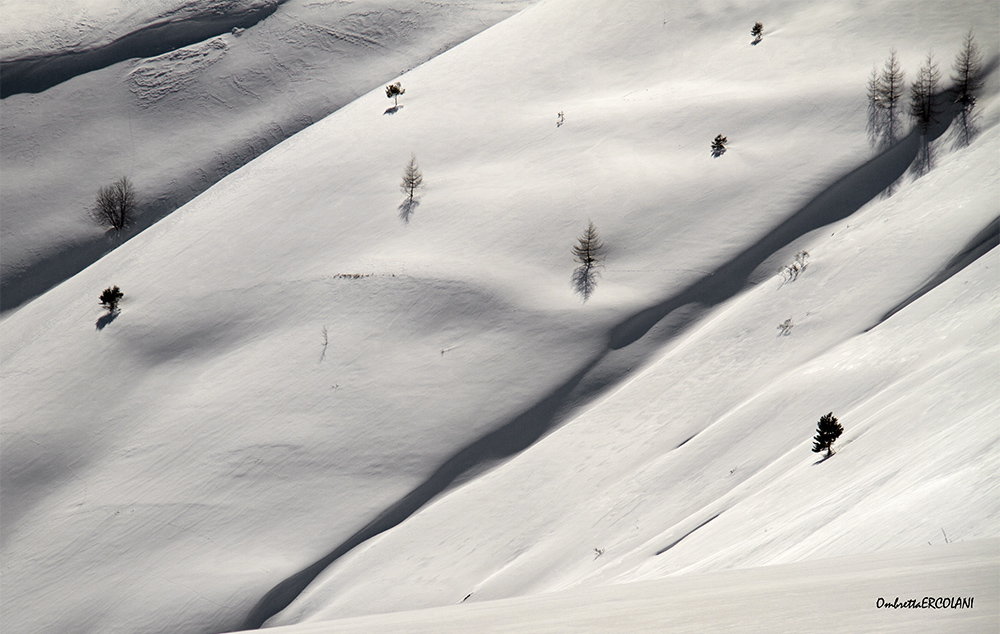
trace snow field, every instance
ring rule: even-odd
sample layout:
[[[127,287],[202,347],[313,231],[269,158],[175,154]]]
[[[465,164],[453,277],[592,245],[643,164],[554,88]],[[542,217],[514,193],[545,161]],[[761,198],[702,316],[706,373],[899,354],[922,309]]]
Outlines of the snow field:
[[[718,305],[682,308],[627,346],[611,351],[609,333],[638,311],[705,279],[870,156],[864,134],[863,91],[868,69],[896,45],[909,70],[933,43],[947,60],[971,24],[997,23],[990,3],[833,4],[812,12],[799,3],[774,4],[763,18],[750,3],[662,3],[546,0],[402,76],[407,91],[393,116],[379,87],[262,155],[147,231],[3,320],[3,525],[5,626],[16,632],[232,631],[271,587],[322,558],[433,476],[440,465],[537,405],[552,404],[555,430],[511,460],[476,464],[421,510],[335,561],[274,624],[446,605],[586,586],[608,593],[607,583],[924,545],[944,527],[955,540],[996,537],[996,433],[986,421],[996,400],[986,368],[996,368],[996,254],[986,256],[867,334],[861,334],[933,275],[997,214],[995,74],[981,103],[984,133],[970,149],[943,154],[937,170],[841,220],[797,238],[759,266],[750,288]],[[569,248],[590,217],[610,247],[601,283],[585,305],[571,292]],[[808,445],[817,418],[832,409],[847,428],[840,453],[820,465]],[[420,204],[408,225],[398,218],[400,172],[413,152],[426,176]],[[97,331],[97,294],[110,283],[125,291],[121,315]],[[813,256],[799,280],[780,286],[775,271],[803,247]],[[731,138],[730,152],[712,160],[707,144],[720,131]],[[763,44],[751,48],[747,29],[758,18],[767,30]],[[998,49],[996,32],[976,32],[990,56]],[[791,335],[779,338],[776,326],[791,316]],[[678,330],[680,312],[700,317]]]

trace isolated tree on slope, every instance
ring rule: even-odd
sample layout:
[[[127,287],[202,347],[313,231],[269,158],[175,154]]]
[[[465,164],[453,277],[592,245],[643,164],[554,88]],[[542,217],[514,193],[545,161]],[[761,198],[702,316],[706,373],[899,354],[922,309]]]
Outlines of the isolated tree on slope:
[[[408,195],[408,202],[413,203],[417,189],[422,185],[423,180],[423,176],[416,162],[415,155],[411,155],[411,158],[404,171],[403,177],[400,186],[402,191]]]
[[[728,142],[728,138],[720,134],[713,140],[711,147],[711,152],[713,157],[717,158],[721,156],[726,152],[726,148],[725,144]]]
[[[137,205],[134,187],[130,179],[126,175],[109,185],[99,188],[94,207],[91,212],[93,220],[118,232],[133,223]]]
[[[818,423],[817,432],[814,438],[814,443],[812,451],[818,453],[826,450],[826,457],[830,457],[833,453],[832,444],[839,438],[843,431],[842,427],[831,411],[829,414],[822,416]]]
[[[965,39],[962,49],[956,58],[953,67],[954,74],[950,77],[955,84],[956,102],[962,107],[959,115],[962,144],[967,146],[970,142],[975,133],[973,122],[973,112],[976,102],[977,96],[983,85],[982,72],[982,56],[970,30]]]
[[[399,96],[405,93],[405,89],[402,88],[400,81],[386,86],[386,92],[387,98],[394,98],[394,106],[398,106],[398,96]]]
[[[399,209],[400,218],[406,222],[408,222],[413,212],[419,203],[416,193],[421,186],[423,181],[423,176],[416,162],[415,155],[411,155],[410,160],[406,167],[400,184],[400,188],[408,197],[400,204]]]
[[[117,309],[118,302],[123,298],[123,294],[117,285],[115,286],[106,288],[99,297],[101,303],[110,313],[114,313]]]
[[[575,290],[581,294],[585,302],[596,288],[596,279],[599,274],[598,268],[603,257],[604,245],[601,241],[593,221],[589,221],[587,228],[572,250],[574,256],[574,260],[581,265],[574,271],[572,280]]]

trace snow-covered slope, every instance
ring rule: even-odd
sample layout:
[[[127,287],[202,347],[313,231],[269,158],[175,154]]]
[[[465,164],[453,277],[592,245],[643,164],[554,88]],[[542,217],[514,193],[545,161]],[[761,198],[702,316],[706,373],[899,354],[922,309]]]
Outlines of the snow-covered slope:
[[[1000,431],[988,422],[997,404],[997,252],[961,264],[995,244],[1000,189],[995,60],[979,105],[981,133],[970,148],[955,148],[950,133],[936,128],[937,167],[919,180],[905,173],[920,140],[912,133],[878,156],[866,144],[863,84],[894,46],[911,75],[931,47],[946,66],[971,26],[990,61],[1000,52],[995,3],[775,3],[764,16],[753,3],[544,0],[407,74],[403,107],[390,116],[380,87],[280,144],[87,269],[3,319],[2,549],[5,631],[208,632],[280,624],[477,601],[697,572],[781,563],[997,536]],[[570,286],[572,243],[592,219],[608,247],[596,294],[583,304]],[[837,455],[823,462],[808,449],[817,419],[831,410],[846,427]],[[425,175],[420,200],[408,222],[400,218],[399,175],[413,154]],[[110,320],[95,303],[100,290],[113,283],[125,292],[121,313]],[[808,267],[784,284],[777,270],[807,249]],[[729,151],[713,159],[708,144],[719,132],[729,137]],[[750,46],[749,26],[764,21],[764,42]],[[901,176],[892,198],[879,193]]]
[[[529,5],[531,0],[456,2],[357,0],[349,2],[317,2],[302,0],[159,0],[139,3],[116,0],[93,0],[56,3],[2,0],[2,119],[0,123],[0,154],[2,225],[0,229],[0,309],[9,310],[78,272],[119,243],[118,236],[107,235],[87,217],[98,188],[126,175],[132,179],[140,199],[140,216],[125,238],[155,222],[270,147],[374,88]]]
[[[943,632],[978,634],[993,631],[1000,617],[997,539],[908,549],[739,570],[690,575],[612,586],[600,586],[508,599],[273,628],[273,634],[424,633],[456,634],[521,632],[546,633],[586,632],[596,634],[700,634],[704,632],[748,632],[766,634],[785,632],[827,634],[832,632],[877,634],[898,632],[936,634]],[[899,608],[907,604],[925,605],[932,607]]]

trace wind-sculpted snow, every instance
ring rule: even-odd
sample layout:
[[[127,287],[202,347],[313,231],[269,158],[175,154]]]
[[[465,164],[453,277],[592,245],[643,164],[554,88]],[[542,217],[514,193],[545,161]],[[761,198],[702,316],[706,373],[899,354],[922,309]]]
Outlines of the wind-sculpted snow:
[[[154,57],[216,36],[234,30],[250,28],[273,13],[284,0],[259,0],[247,2],[236,0],[216,0],[212,2],[190,2],[164,14],[155,16],[147,23],[106,43],[99,40],[88,46],[82,44],[76,47],[16,57],[5,55],[0,64],[3,81],[0,87],[0,98],[6,98],[14,94],[42,92],[73,77],[109,66],[131,58]]]
[[[891,198],[877,194],[913,159],[914,136],[874,157],[864,135],[864,78],[892,44],[905,62],[961,43],[970,22],[995,24],[995,2],[831,1],[819,12],[792,1],[774,4],[770,18],[754,2],[665,4],[656,0],[545,0],[485,31],[510,3],[289,0],[263,22],[149,58],[130,60],[3,102],[3,256],[18,273],[89,240],[114,250],[3,317],[1,484],[4,634],[217,632],[464,603],[618,582],[995,537],[995,399],[998,249],[989,250],[868,333],[864,330],[969,249],[957,267],[991,244],[980,232],[996,216],[998,117],[995,72],[981,100],[981,133],[968,148],[942,148],[930,173],[896,181]],[[97,184],[129,173],[158,223],[118,244],[82,220]],[[572,290],[572,244],[591,219],[608,247],[600,284],[585,304]],[[808,446],[818,417],[832,410],[845,426],[832,458],[819,462]],[[403,220],[399,214],[401,173],[413,155],[425,176],[420,208]],[[98,305],[101,289],[114,285],[125,294],[113,319]],[[783,283],[777,272],[805,249],[809,266]],[[384,85],[398,80],[407,91],[390,117]],[[754,47],[745,33],[762,16],[767,37]],[[712,159],[709,143],[719,133],[729,138],[726,155]],[[984,52],[997,51],[999,37],[983,33]],[[443,54],[436,53],[472,30],[478,34]],[[312,117],[337,102],[344,106],[320,121]],[[56,211],[80,223],[55,223]]]
[[[728,300],[745,288],[753,271],[772,255],[815,229],[848,217],[885,190],[907,171],[917,154],[919,136],[915,130],[901,141],[830,185],[805,206],[733,259],[677,294],[635,314],[609,329],[606,352],[588,361],[567,380],[543,399],[509,422],[460,450],[436,470],[433,475],[320,560],[277,585],[260,600],[243,624],[243,629],[258,629],[269,618],[287,607],[324,569],[362,543],[400,523],[450,487],[463,475],[514,455],[528,447],[554,428],[571,413],[627,379],[631,368],[643,364],[662,347],[694,325],[707,309]],[[953,110],[939,122],[936,135],[943,134],[954,115]],[[689,535],[716,518],[716,514],[690,530]],[[683,537],[656,553],[664,552],[680,542]],[[642,341],[647,334],[655,330],[648,341]]]
[[[0,311],[13,309],[74,274],[265,151],[365,93],[530,5],[534,0],[426,3],[418,0],[388,4],[382,0],[364,0],[348,3],[320,3],[303,0],[205,0],[180,3],[164,0],[159,3],[125,3],[118,8],[103,6],[64,15],[46,2],[17,8],[6,27],[2,86],[4,115],[0,123],[0,165],[5,177],[0,199],[4,212],[0,253]],[[101,229],[87,221],[86,211],[98,187],[125,174],[131,176],[141,200],[139,218],[122,236],[101,235]]]

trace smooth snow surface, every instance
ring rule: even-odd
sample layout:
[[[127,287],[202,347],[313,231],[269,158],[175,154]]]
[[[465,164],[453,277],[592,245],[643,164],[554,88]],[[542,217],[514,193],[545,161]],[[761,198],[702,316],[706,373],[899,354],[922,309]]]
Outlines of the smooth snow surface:
[[[910,634],[979,633],[994,631],[1000,617],[1000,589],[998,540],[992,539],[969,542],[756,568],[693,575],[620,585],[583,588],[534,596],[273,628],[273,634],[336,634],[388,632],[395,634],[475,634],[521,632],[561,634],[574,631],[595,634],[701,634],[705,632],[736,632],[770,634],[774,632],[871,634],[901,632]],[[885,603],[923,602],[925,597],[973,599],[969,608],[877,608],[880,598]]]
[[[390,113],[382,84],[264,153],[69,279],[3,317],[0,483],[3,633],[218,632],[397,612],[498,600],[567,591],[564,611],[581,597],[620,597],[618,586],[714,579],[751,602],[754,579],[772,579],[771,605],[800,587],[815,601],[824,566],[900,580],[858,598],[862,626],[877,596],[910,592],[909,548],[954,548],[964,563],[918,568],[947,596],[966,591],[951,582],[973,567],[987,618],[996,613],[995,552],[1000,523],[1000,337],[1000,250],[995,249],[1000,205],[999,10],[995,2],[774,2],[657,2],[637,0],[542,0],[401,76],[406,92]],[[865,82],[894,47],[911,78],[931,48],[945,73],[971,27],[988,67],[973,144],[957,147],[952,107],[930,131],[935,167],[918,179],[909,168],[923,141],[910,130],[885,152],[872,151],[865,133]],[[81,98],[53,98],[102,73],[115,73],[113,104],[127,110],[144,60],[133,60],[2,102],[18,119],[19,139],[46,138],[42,125],[102,126],[77,109]],[[177,129],[210,155],[226,148],[228,129],[295,110],[264,99],[261,111],[220,107]],[[572,289],[572,247],[591,219],[608,247],[594,295],[585,303]],[[143,74],[166,139],[202,88],[158,78]],[[269,85],[305,49],[261,48],[266,70],[234,56],[243,76]],[[229,48],[298,11],[367,4],[289,2],[255,27],[220,39]],[[810,450],[817,420],[831,410],[846,429],[828,460]],[[416,206],[403,218],[400,178],[413,155],[424,175]],[[151,138],[158,160],[198,171],[204,161]],[[473,4],[412,3],[422,16],[463,15]],[[119,313],[106,315],[96,298],[110,284],[125,292]],[[57,221],[38,217],[37,243],[56,250]],[[977,631],[984,611],[956,614],[947,631]],[[902,632],[918,617],[891,612],[876,626]],[[102,152],[112,161],[131,161],[131,144],[123,137]],[[53,182],[45,169],[8,175],[3,182]],[[808,264],[793,281],[778,273],[804,249]],[[725,155],[713,159],[709,143],[720,132],[730,139]],[[64,159],[47,150],[35,160],[61,173]],[[773,633],[802,632],[792,613]],[[765,39],[752,47],[749,28],[763,21]],[[79,151],[101,135],[80,132]]]

